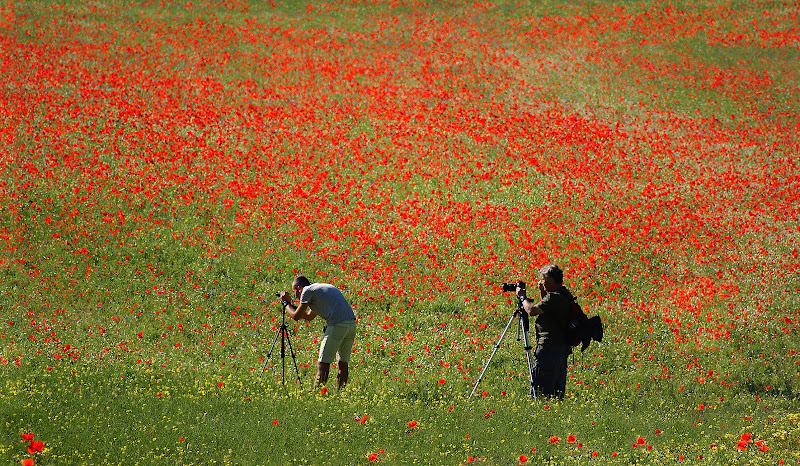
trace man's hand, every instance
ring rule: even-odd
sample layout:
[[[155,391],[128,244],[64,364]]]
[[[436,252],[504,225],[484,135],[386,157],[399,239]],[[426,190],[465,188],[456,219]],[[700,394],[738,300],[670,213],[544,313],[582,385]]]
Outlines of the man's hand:
[[[526,291],[524,287],[517,286],[516,289],[516,295],[517,295],[519,299],[524,300],[526,299]]]
[[[279,295],[282,302],[283,301],[284,301],[291,304],[292,298],[289,292],[283,291],[281,291]]]

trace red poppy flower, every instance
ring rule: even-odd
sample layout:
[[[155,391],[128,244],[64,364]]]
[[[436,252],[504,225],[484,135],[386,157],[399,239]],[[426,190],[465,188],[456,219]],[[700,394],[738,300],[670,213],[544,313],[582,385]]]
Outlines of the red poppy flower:
[[[43,450],[43,442],[41,441],[31,441],[31,442],[27,449],[30,454],[34,454],[41,453]]]
[[[736,448],[740,450],[746,450],[748,442],[745,441],[740,439],[737,443]]]

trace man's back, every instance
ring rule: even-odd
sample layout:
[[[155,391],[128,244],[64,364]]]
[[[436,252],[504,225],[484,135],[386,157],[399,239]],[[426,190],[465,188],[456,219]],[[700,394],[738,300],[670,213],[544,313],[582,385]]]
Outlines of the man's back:
[[[307,303],[313,312],[326,320],[327,325],[332,325],[356,318],[352,308],[340,290],[331,284],[323,283],[314,283],[304,288],[300,298],[300,303]]]
[[[537,317],[535,324],[536,331],[539,344],[566,344],[566,334],[572,297],[571,293],[563,286],[557,290],[547,293],[537,305],[544,312]]]

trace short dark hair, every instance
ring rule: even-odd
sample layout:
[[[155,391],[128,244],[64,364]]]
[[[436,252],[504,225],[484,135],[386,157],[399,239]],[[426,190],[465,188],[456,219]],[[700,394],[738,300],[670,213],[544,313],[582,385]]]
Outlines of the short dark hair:
[[[294,280],[292,284],[292,288],[299,287],[305,287],[310,285],[312,283],[304,276],[297,276]]]
[[[540,276],[545,277],[549,277],[556,281],[559,285],[563,283],[563,272],[558,265],[553,264],[549,264],[541,268],[539,272]]]

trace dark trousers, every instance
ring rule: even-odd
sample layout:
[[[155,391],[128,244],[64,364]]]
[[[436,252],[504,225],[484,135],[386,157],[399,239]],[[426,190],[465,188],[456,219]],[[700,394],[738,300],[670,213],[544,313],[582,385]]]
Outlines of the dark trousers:
[[[567,363],[569,354],[569,347],[565,345],[552,344],[536,345],[533,364],[534,374],[534,386],[537,397],[556,397],[563,400],[566,388]]]

